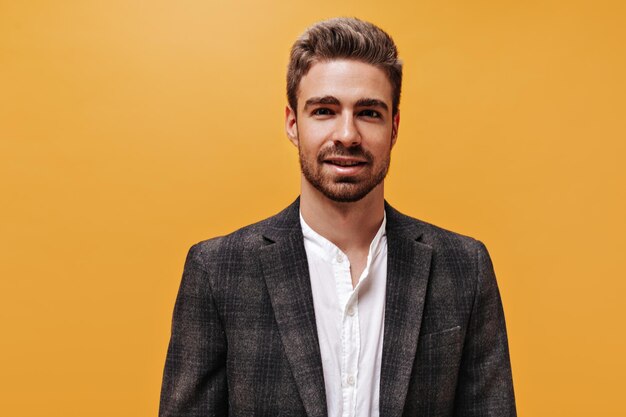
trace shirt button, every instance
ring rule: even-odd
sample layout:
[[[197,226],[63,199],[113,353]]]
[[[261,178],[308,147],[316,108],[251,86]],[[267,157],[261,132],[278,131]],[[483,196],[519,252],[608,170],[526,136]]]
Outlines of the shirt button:
[[[353,386],[355,384],[355,380],[354,376],[350,375],[347,380],[348,385]]]
[[[355,309],[352,307],[350,307],[347,312],[348,315],[350,316],[354,316],[355,312]]]
[[[336,260],[338,263],[342,263],[343,261],[343,256],[341,254],[337,254],[336,259]]]

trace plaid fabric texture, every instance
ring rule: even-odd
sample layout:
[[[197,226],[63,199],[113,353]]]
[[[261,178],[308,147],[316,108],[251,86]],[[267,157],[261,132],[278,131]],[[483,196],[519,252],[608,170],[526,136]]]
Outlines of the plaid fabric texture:
[[[164,372],[159,417],[254,416],[298,416],[321,417],[327,415],[324,383],[306,255],[299,219],[299,199],[277,215],[228,235],[196,244],[189,251],[174,311],[171,337]],[[510,417],[516,415],[505,323],[500,297],[488,252],[482,243],[406,216],[386,204],[388,253],[388,268],[380,397],[380,416],[461,417]]]

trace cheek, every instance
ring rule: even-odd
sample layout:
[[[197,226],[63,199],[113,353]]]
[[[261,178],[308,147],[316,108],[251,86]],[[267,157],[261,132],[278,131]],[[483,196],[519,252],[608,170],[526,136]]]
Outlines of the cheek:
[[[305,138],[312,143],[318,143],[324,142],[325,139],[331,136],[336,127],[333,121],[329,119],[330,120],[319,120],[315,121],[311,120],[302,120],[298,127],[299,129],[299,134]]]
[[[299,141],[299,146],[303,152],[310,153],[317,153],[323,147],[326,142],[323,135],[320,135],[318,131],[313,135],[312,132],[308,131],[301,130],[298,135]]]
[[[390,144],[393,131],[393,125],[385,123],[378,124],[366,123],[362,123],[359,127],[361,134],[365,141],[371,142],[371,147],[379,147],[379,144]]]
[[[309,142],[300,140],[298,149],[300,158],[305,160],[309,163],[314,163],[317,159],[318,154],[319,152],[319,148],[314,147]]]
[[[376,160],[381,163],[386,160],[390,158],[391,149],[392,145],[391,138],[389,138],[386,142],[381,144],[375,148],[370,150]]]

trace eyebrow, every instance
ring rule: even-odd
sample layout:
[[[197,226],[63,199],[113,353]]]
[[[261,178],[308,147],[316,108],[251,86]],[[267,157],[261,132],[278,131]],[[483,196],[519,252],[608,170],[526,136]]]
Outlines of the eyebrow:
[[[305,112],[310,106],[319,105],[340,105],[340,101],[336,97],[332,96],[325,96],[321,97],[313,97],[309,99],[305,102],[304,108]],[[389,110],[388,105],[383,101],[378,99],[370,98],[362,98],[355,103],[355,107],[378,107],[383,109],[387,112]]]
[[[305,102],[304,109],[306,111],[308,107],[315,105],[325,104],[330,105],[339,105],[340,103],[338,99],[336,97],[332,96],[324,96],[322,97],[313,97],[309,99]]]
[[[362,98],[364,99],[360,99],[356,102],[355,107],[378,107],[383,109],[387,112],[389,110],[387,105],[384,101],[372,98]]]

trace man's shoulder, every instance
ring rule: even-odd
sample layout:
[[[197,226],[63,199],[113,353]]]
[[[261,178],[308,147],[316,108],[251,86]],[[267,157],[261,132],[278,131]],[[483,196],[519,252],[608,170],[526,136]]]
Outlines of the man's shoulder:
[[[240,228],[228,234],[207,239],[199,242],[193,245],[190,250],[190,256],[199,259],[213,258],[214,259],[226,260],[238,254],[245,255],[248,251],[255,250],[266,243],[267,236],[279,233],[287,233],[296,231],[299,226],[299,210],[298,199],[296,201],[280,212],[263,220],[257,222]]]
[[[482,242],[473,237],[457,232],[448,229],[402,213],[387,205],[388,220],[391,216],[393,227],[403,230],[410,230],[412,235],[421,243],[430,246],[434,251],[451,250],[457,252],[476,253],[477,250],[481,250],[484,246]]]

